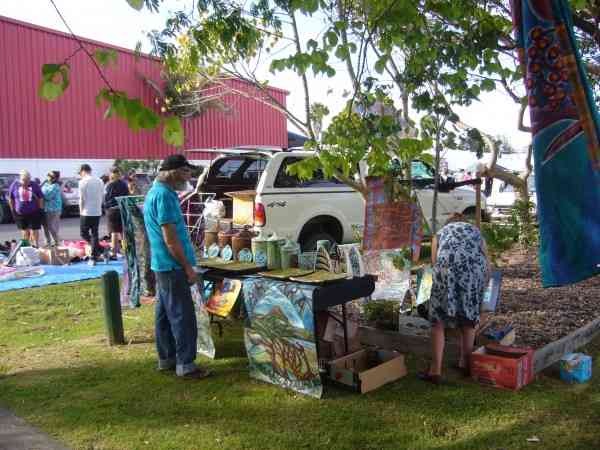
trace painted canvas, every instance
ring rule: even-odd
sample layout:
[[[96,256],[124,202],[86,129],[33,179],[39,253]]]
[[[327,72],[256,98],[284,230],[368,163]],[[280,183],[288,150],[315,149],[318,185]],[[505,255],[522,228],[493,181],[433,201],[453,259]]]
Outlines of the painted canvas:
[[[206,310],[210,313],[222,317],[227,317],[233,308],[239,296],[241,290],[242,284],[240,280],[237,280],[225,278],[215,283],[215,287],[213,293],[208,298],[206,305]]]
[[[422,271],[419,278],[418,288],[417,289],[416,304],[417,306],[426,302],[430,299],[433,282],[433,270],[431,266],[426,266]]]
[[[204,291],[201,288],[202,284],[191,286],[192,296],[196,312],[197,324],[198,331],[197,336],[197,352],[214,360],[216,352],[211,330],[210,318],[205,303]]]
[[[375,289],[371,296],[371,300],[396,300],[402,303],[405,296],[410,287],[410,275],[409,264],[403,256],[402,250],[393,250],[385,251],[373,250],[364,252],[364,261],[366,273],[377,276],[378,278],[375,284]]]
[[[484,293],[484,299],[482,305],[482,311],[487,312],[495,312],[499,300],[501,283],[502,279],[502,275],[500,271],[493,271],[490,278],[489,284]]]
[[[315,328],[312,301],[314,286],[305,285],[262,278],[251,278],[243,280],[243,291],[247,318],[247,322],[244,335],[251,376],[257,379],[282,386],[319,399],[322,395],[322,387],[317,358]]]
[[[365,207],[365,220],[363,240],[363,246],[367,251],[380,250],[391,250],[408,246],[414,253],[419,251],[422,235],[421,228],[422,218],[420,208],[417,204],[409,202],[400,198],[393,198],[385,180],[380,177],[367,177],[368,194]]]

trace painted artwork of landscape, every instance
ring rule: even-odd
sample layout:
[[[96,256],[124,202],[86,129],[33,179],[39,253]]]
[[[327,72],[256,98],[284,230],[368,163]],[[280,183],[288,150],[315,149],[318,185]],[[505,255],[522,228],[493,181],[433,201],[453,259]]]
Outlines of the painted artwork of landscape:
[[[313,287],[265,279],[246,279],[243,284],[243,289],[248,321],[244,334],[251,376],[257,379],[282,386],[320,399],[322,393],[322,386],[318,368],[312,299]]]

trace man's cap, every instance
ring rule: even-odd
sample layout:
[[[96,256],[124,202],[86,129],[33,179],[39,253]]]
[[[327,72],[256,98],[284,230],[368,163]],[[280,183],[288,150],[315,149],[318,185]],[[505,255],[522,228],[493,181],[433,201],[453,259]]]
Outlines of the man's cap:
[[[163,160],[159,169],[161,171],[175,170],[186,167],[194,170],[198,167],[193,165],[188,162],[184,155],[180,154],[174,154],[168,156]]]
[[[80,168],[79,172],[83,172],[82,171],[90,173],[92,170],[90,165],[88,164],[82,164],[80,167]]]

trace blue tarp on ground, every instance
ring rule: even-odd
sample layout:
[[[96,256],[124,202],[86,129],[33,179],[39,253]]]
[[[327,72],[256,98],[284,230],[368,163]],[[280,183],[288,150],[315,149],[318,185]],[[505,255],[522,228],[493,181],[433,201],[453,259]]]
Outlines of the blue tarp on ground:
[[[8,291],[27,288],[44,286],[54,284],[60,284],[90,279],[99,278],[107,271],[113,270],[122,275],[123,271],[123,265],[122,261],[112,261],[107,264],[99,263],[95,266],[89,266],[85,262],[62,266],[43,265],[38,267],[42,267],[45,273],[41,276],[10,281],[0,282],[0,292]]]

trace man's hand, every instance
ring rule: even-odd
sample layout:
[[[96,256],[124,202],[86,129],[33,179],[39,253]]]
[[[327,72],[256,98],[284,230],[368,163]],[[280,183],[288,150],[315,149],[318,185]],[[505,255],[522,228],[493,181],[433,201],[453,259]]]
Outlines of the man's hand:
[[[198,275],[194,269],[192,265],[188,265],[184,268],[189,284],[191,285],[195,284],[199,282],[199,278]]]

